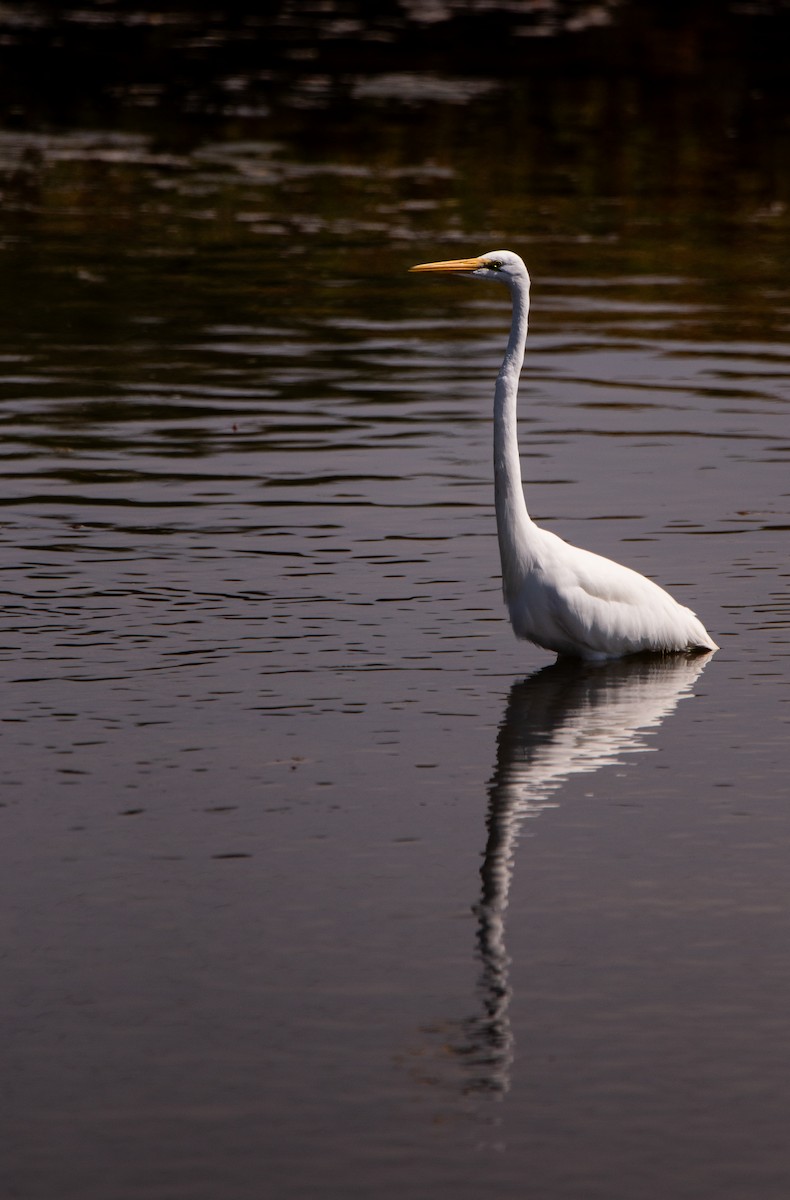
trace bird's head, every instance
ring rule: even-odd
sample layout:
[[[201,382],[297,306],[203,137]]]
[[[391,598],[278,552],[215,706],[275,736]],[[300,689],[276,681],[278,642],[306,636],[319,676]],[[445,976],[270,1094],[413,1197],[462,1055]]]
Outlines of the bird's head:
[[[432,272],[457,274],[469,278],[498,281],[512,287],[517,282],[529,286],[530,281],[526,266],[518,255],[508,250],[495,250],[483,254],[475,258],[449,260],[416,265],[409,269],[413,272]]]

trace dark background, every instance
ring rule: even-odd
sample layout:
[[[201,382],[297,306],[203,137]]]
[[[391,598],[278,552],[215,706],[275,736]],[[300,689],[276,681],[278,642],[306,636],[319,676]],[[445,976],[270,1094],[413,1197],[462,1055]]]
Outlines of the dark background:
[[[43,4],[4,5],[0,19],[0,102],[6,127],[37,129],[89,124],[145,129],[165,138],[183,137],[212,125],[226,132],[271,124],[301,138],[340,136],[350,115],[349,83],[352,76],[399,72],[453,73],[518,81],[532,104],[544,104],[547,124],[559,118],[560,93],[600,89],[601,116],[609,126],[634,121],[657,127],[671,115],[678,130],[707,120],[709,136],[726,156],[734,146],[770,137],[787,140],[790,11],[785,3],[578,3],[480,5],[455,1],[369,4],[348,1],[319,4],[93,4],[75,8]],[[491,145],[501,153],[504,135],[516,132],[518,120],[511,130],[490,126]],[[400,113],[404,125],[415,125],[414,114]]]

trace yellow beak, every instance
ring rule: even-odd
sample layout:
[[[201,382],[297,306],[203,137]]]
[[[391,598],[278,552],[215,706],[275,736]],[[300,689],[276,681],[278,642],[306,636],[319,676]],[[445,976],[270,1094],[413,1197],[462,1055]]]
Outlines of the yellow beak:
[[[410,272],[466,272],[486,267],[487,263],[484,258],[473,258],[441,261],[416,265],[410,268]]]

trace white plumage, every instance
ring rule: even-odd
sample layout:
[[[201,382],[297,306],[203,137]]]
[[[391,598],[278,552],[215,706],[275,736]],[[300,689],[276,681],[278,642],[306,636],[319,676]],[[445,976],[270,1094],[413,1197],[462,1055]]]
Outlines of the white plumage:
[[[522,258],[508,250],[497,250],[472,258],[417,265],[410,270],[458,273],[470,278],[498,281],[509,286],[514,309],[508,344],[495,387],[494,418],[494,455],[495,501],[504,595],[515,634],[559,654],[599,661],[644,652],[666,653],[711,651],[718,648],[697,617],[655,583],[627,567],[571,544],[536,525],[529,516],[523,493],[517,437],[517,395],[528,330],[530,278]]]

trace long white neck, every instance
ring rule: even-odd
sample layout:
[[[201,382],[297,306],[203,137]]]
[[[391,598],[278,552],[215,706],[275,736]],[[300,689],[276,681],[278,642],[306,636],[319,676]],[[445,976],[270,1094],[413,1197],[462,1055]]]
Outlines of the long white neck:
[[[513,310],[510,334],[503,362],[496,382],[494,409],[494,453],[495,505],[505,598],[513,595],[529,566],[530,554],[530,532],[534,527],[527,511],[522,484],[517,432],[517,401],[519,377],[523,363],[528,326],[529,302],[529,284],[515,279],[511,285]]]

